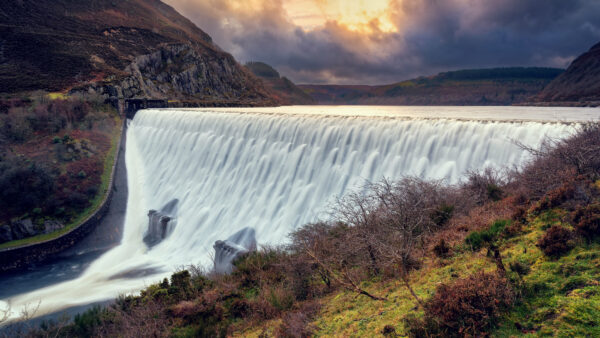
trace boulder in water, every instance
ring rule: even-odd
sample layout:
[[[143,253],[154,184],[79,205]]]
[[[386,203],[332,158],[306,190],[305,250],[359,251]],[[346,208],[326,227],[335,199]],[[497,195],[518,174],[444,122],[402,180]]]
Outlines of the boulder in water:
[[[175,216],[177,211],[178,199],[173,199],[159,210],[150,210],[148,214],[149,220],[149,224],[143,240],[150,247],[151,247],[159,243],[170,235],[174,228],[176,223],[176,218]]]
[[[229,273],[233,270],[233,266],[232,262],[237,258],[249,252],[257,250],[257,243],[255,237],[255,229],[248,227],[246,227],[223,241],[220,240],[216,241],[213,247],[215,250],[214,269],[216,273],[223,274]]]

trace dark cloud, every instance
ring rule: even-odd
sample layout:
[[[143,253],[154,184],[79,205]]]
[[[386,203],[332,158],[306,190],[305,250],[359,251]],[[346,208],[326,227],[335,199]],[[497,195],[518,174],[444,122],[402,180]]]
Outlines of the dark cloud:
[[[217,44],[243,62],[253,60],[267,62],[298,83],[347,83],[374,84],[394,82],[416,76],[434,74],[441,71],[464,68],[510,66],[541,66],[566,67],[571,60],[600,40],[600,0],[390,0],[390,12],[398,32],[381,32],[374,21],[370,33],[358,33],[332,20],[321,27],[306,31],[294,25],[287,15],[281,1],[250,1],[243,5],[234,0],[166,0],[213,37]]]

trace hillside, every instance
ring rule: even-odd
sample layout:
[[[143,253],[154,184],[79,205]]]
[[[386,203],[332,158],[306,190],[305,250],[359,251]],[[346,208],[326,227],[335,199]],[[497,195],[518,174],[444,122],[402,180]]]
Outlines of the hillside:
[[[353,85],[300,85],[301,88],[322,104],[355,104],[378,105],[507,105],[524,102],[544,88],[553,79],[560,74],[563,70],[548,68],[496,68],[492,69],[478,69],[447,72],[428,77],[422,77],[393,84],[377,86]]]
[[[108,188],[112,168],[121,132],[122,120],[117,111],[101,99],[97,101],[59,98],[53,99],[41,93],[27,98],[17,99],[0,99],[0,203],[3,207],[0,211],[0,249],[26,244],[50,238],[77,225],[100,205]]]
[[[11,93],[42,89],[48,91],[66,92],[78,87],[79,91],[88,92],[90,87],[100,94],[115,97],[129,98],[136,97],[182,99],[259,104],[273,104],[269,94],[251,74],[236,62],[232,56],[213,44],[209,36],[169,6],[158,0],[138,0],[122,1],[100,0],[87,1],[65,0],[8,0],[0,3],[0,92]]]
[[[591,49],[574,60],[565,72],[552,81],[537,97],[537,101],[544,102],[594,102],[598,103],[600,100],[600,43],[597,43]]]
[[[244,65],[248,69],[256,76],[261,79],[268,89],[275,94],[279,104],[286,105],[301,105],[316,104],[316,100],[306,93],[287,78],[282,76],[273,68],[267,64],[260,62],[249,62]]]

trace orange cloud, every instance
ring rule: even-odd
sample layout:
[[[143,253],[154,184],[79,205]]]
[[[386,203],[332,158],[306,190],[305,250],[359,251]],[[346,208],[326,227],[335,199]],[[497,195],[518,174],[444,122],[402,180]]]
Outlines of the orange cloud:
[[[275,67],[283,74],[300,83],[376,84],[394,82],[412,77],[456,69],[507,66],[563,66],[573,55],[586,50],[600,39],[600,0],[545,0],[541,7],[538,0],[504,0],[500,1],[478,0],[163,0],[177,9],[210,35],[219,46],[231,53],[240,61],[264,61]]]
[[[287,0],[283,2],[283,6],[294,23],[306,30],[311,30],[320,26],[324,26],[326,22],[333,21],[340,25],[342,25],[353,31],[368,33],[374,31],[393,32],[397,31],[397,27],[392,20],[392,11],[394,0],[357,0],[353,1],[335,0],[305,0],[297,1]]]

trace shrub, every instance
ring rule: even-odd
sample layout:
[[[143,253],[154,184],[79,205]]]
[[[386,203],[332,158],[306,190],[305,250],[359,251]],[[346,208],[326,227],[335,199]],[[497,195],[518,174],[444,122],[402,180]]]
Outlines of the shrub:
[[[507,238],[513,237],[522,232],[523,231],[523,227],[522,223],[518,222],[512,222],[510,225],[505,228],[504,232],[504,236]]]
[[[500,200],[503,195],[503,191],[501,187],[506,183],[506,179],[497,171],[491,168],[487,168],[482,171],[472,171],[467,173],[467,182],[462,185],[462,187],[476,204],[481,205],[490,200],[495,201]]]
[[[385,325],[381,332],[383,336],[395,336],[396,334],[395,327],[392,325],[388,325],[390,324],[386,325]]]
[[[168,290],[169,294],[174,296],[179,300],[183,299],[187,299],[191,296],[192,292],[192,288],[191,277],[190,273],[186,270],[183,270],[172,274],[170,286]]]
[[[403,320],[404,328],[405,326],[406,334],[410,337],[422,338],[425,337],[437,337],[441,336],[440,332],[440,328],[436,320],[430,317],[426,316],[422,318],[418,317],[413,313],[409,313]]]
[[[54,178],[52,174],[46,167],[37,164],[18,160],[4,161],[0,163],[0,203],[3,207],[11,210],[16,214],[25,212],[34,207],[43,205],[54,190]]]
[[[265,293],[266,298],[273,307],[274,308],[279,311],[285,311],[291,309],[294,304],[295,300],[293,293],[282,286],[272,288]]]
[[[88,206],[89,201],[87,196],[81,193],[75,191],[71,191],[68,196],[66,200],[67,204],[72,207],[76,209],[83,209]]]
[[[245,299],[235,299],[231,304],[229,308],[229,312],[232,317],[237,318],[243,318],[249,315],[251,311],[250,305],[248,303]]]
[[[523,207],[517,207],[515,211],[513,213],[511,217],[511,219],[517,222],[522,223],[526,223],[527,221],[527,210]]]
[[[303,305],[300,310],[288,313],[283,316],[281,325],[277,329],[275,333],[277,337],[293,337],[295,338],[312,337],[315,331],[315,327],[310,324],[312,316],[318,311],[319,306],[315,303],[308,303]]]
[[[93,307],[80,314],[75,315],[73,323],[73,330],[75,335],[83,337],[89,337],[94,335],[94,330],[102,324],[102,315],[107,311],[97,305]]]
[[[533,212],[539,213],[546,210],[556,207],[568,199],[573,198],[575,191],[575,187],[574,182],[566,182],[559,187],[547,193],[538,203],[533,209]]]
[[[506,226],[512,223],[508,220],[497,220],[487,229],[479,231],[474,231],[467,236],[465,240],[466,244],[470,246],[472,250],[476,251],[480,249],[484,246],[493,243],[499,236],[504,230]]]
[[[521,170],[516,172],[512,175],[516,183],[527,192],[531,199],[538,199],[549,191],[560,187],[561,183],[578,175],[593,179],[600,177],[600,124],[596,122],[591,122],[580,125],[578,132],[567,138],[558,140],[547,139],[538,150],[521,145],[526,150],[533,154],[533,159]]]
[[[549,228],[544,235],[544,236],[539,239],[537,246],[543,251],[545,255],[552,257],[557,257],[562,255],[566,253],[571,250],[574,246],[574,236],[572,231],[563,227],[555,225]]]
[[[281,271],[273,271],[276,264],[281,262],[284,253],[280,250],[268,248],[264,248],[261,250],[251,252],[236,259],[233,263],[235,268],[232,275],[238,279],[243,287],[255,287],[261,285],[264,280],[271,279],[279,280]]]
[[[407,323],[412,334],[425,333],[426,336],[436,335],[443,336],[485,336],[495,324],[499,316],[511,307],[515,298],[514,293],[506,279],[492,273],[478,273],[467,278],[458,280],[451,284],[443,284],[438,287],[433,298],[426,302],[424,319],[410,318]]]
[[[434,246],[433,250],[435,255],[440,258],[446,258],[450,256],[451,250],[451,249],[447,244],[443,238],[439,240],[439,242]]]
[[[487,195],[488,199],[492,200],[493,201],[499,201],[502,197],[503,195],[503,191],[497,184],[491,183],[486,186]]]
[[[587,239],[590,239],[600,235],[600,203],[597,202],[577,209],[573,214],[573,221],[575,225],[577,232],[579,233]]]
[[[452,205],[448,205],[450,204],[443,203],[436,209],[432,212],[432,219],[434,223],[438,226],[442,226],[446,224],[451,218],[455,207]]]
[[[510,270],[516,273],[520,276],[524,276],[528,274],[531,270],[530,266],[524,263],[518,261],[514,261],[509,264]]]

